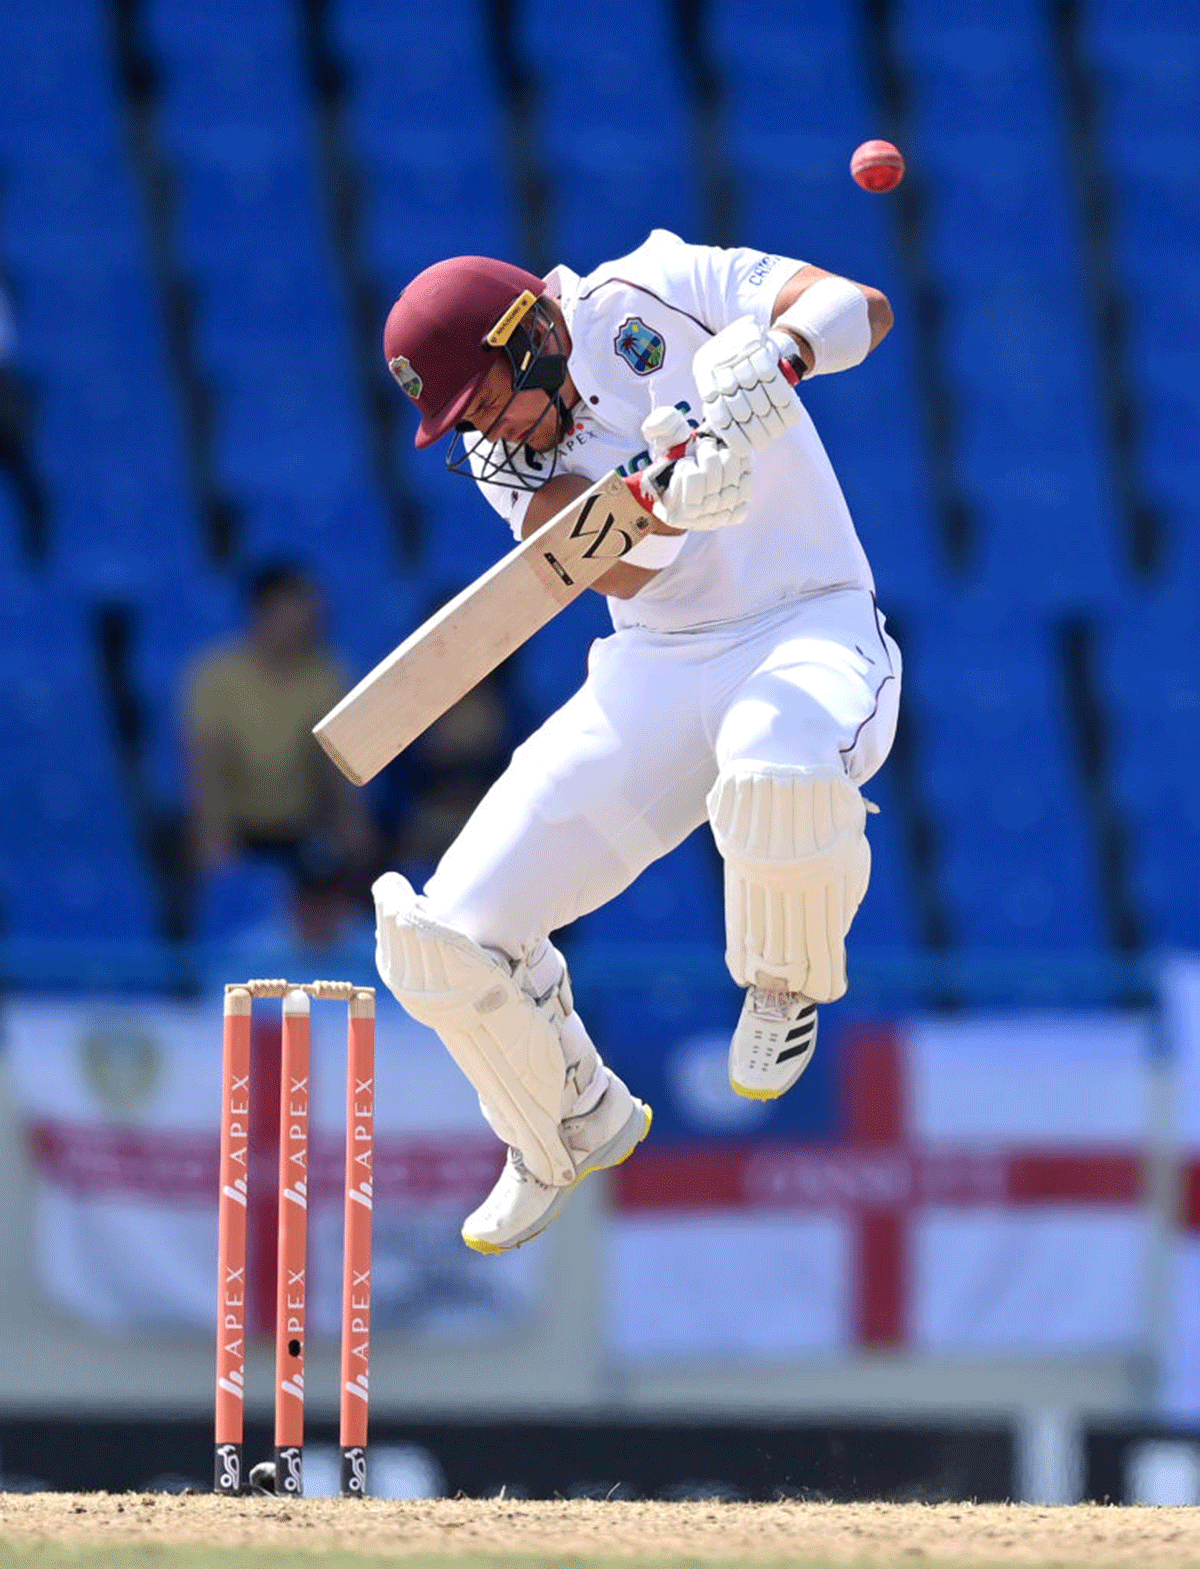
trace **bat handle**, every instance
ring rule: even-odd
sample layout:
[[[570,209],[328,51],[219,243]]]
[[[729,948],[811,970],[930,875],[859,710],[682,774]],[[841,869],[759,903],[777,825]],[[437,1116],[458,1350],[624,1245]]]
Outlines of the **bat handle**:
[[[675,462],[685,454],[690,443],[690,438],[688,442],[679,443],[669,449],[664,455],[667,465],[657,472],[652,483],[644,473],[627,476],[625,481],[635,499],[648,512],[652,511],[655,502],[669,484]],[[646,484],[651,484],[655,493],[647,494]]]

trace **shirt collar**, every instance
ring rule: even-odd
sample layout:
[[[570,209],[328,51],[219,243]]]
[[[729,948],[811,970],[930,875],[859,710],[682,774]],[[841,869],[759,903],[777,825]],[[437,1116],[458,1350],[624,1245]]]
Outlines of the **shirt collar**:
[[[574,324],[576,309],[583,280],[581,276],[565,265],[559,264],[545,276],[546,292],[560,304],[567,327],[572,339],[572,348],[568,360],[569,373],[581,397],[580,414],[587,413],[593,418],[602,418],[606,400],[601,402],[600,388],[584,359],[576,352],[578,348]]]

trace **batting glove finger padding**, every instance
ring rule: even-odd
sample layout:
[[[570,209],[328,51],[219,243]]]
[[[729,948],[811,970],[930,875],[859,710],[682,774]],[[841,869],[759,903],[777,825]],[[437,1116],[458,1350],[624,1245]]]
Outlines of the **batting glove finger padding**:
[[[762,450],[801,419],[800,405],[780,367],[779,358],[795,347],[790,340],[765,331],[749,316],[737,320],[700,347],[693,358],[693,373],[704,404],[704,426],[722,437],[731,449],[743,456]]]
[[[747,513],[751,489],[751,467],[748,456],[737,453],[721,439],[703,432],[698,435],[686,454],[662,470],[668,479],[655,506],[655,513],[670,526],[686,530],[709,531],[741,522]]]

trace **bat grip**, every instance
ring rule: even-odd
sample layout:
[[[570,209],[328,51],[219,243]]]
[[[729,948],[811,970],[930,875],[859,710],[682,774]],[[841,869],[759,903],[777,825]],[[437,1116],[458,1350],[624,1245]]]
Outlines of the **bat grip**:
[[[668,461],[666,466],[656,473],[653,482],[648,481],[648,477],[642,473],[627,476],[625,481],[635,499],[647,511],[652,511],[655,502],[669,484],[675,462],[685,454],[691,438],[687,441],[677,444],[669,449],[663,456]],[[651,483],[654,493],[647,495],[646,485]]]

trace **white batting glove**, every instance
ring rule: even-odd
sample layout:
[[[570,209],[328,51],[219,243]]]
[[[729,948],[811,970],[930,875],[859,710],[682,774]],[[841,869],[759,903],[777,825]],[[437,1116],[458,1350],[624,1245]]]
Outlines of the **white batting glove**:
[[[749,457],[735,453],[723,440],[703,430],[694,432],[679,410],[672,406],[655,409],[642,424],[642,434],[655,461],[642,477],[646,493],[655,497],[653,514],[675,529],[707,531],[740,523],[746,515],[750,498],[751,472]],[[673,461],[666,458],[667,451],[685,442],[690,443],[685,454]]]
[[[748,315],[731,324],[701,346],[693,358],[693,373],[704,404],[703,425],[724,439],[731,448],[744,456],[761,451],[801,418],[800,406],[794,391],[780,369],[779,360],[797,349],[790,337],[764,330]]]

